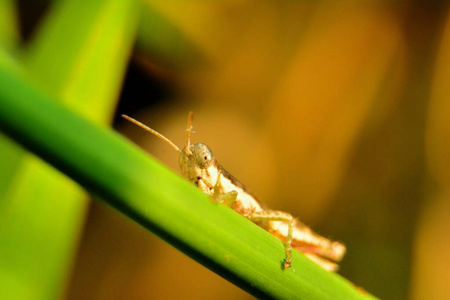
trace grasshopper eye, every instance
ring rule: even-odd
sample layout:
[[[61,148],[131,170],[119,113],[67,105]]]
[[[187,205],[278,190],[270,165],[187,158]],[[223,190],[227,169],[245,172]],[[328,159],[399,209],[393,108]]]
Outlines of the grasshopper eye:
[[[193,152],[197,165],[201,168],[206,168],[210,166],[212,164],[213,160],[213,154],[210,148],[206,145],[202,143],[198,143],[194,145],[193,146]]]

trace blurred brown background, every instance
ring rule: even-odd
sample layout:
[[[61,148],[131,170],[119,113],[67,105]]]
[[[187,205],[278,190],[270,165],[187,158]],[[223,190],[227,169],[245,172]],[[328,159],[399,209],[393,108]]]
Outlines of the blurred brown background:
[[[147,52],[138,44],[129,68],[117,114],[128,113],[181,145],[184,141],[186,117],[189,111],[195,111],[193,140],[208,144],[224,167],[239,179],[269,207],[290,212],[322,234],[344,242],[349,250],[341,265],[341,275],[379,297],[385,299],[450,299],[450,236],[448,232],[450,227],[450,124],[447,120],[450,110],[450,11],[447,2],[428,4],[417,1],[404,1],[395,4],[385,1],[350,2],[320,1],[160,1],[146,0],[145,4],[157,9],[196,47],[198,54],[179,52],[172,54]],[[252,297],[103,205],[94,202],[91,207],[71,280],[66,295],[68,299],[247,299]],[[170,147],[117,116],[115,127],[178,173],[178,156]],[[32,30],[39,18],[34,12],[35,4],[22,4],[25,35]],[[38,5],[44,13],[45,6]]]

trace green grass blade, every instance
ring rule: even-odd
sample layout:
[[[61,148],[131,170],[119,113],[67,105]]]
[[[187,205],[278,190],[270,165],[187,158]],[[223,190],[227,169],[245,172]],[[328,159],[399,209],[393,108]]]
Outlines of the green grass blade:
[[[9,188],[10,185],[13,180],[19,166],[22,161],[24,151],[7,137],[0,133],[0,153],[2,158],[0,160],[0,217],[2,212],[5,208],[6,198],[5,194]],[[13,57],[11,57],[9,53],[0,48],[0,67],[10,70],[12,72],[16,72],[18,73],[22,71]]]
[[[14,3],[12,0],[0,1],[0,66],[10,69],[12,71],[19,71],[19,67],[14,59],[11,55],[11,50],[17,47],[18,38],[18,34]],[[0,160],[0,210],[2,209],[2,205],[4,198],[3,194],[9,185],[21,160],[21,156],[22,149],[10,141],[7,137],[0,135],[0,152],[3,159]]]
[[[109,123],[115,108],[116,100],[134,39],[139,19],[139,1],[116,1],[112,0],[82,1],[71,0],[59,3],[47,20],[40,29],[40,36],[33,41],[24,58],[28,69],[42,85],[48,93],[62,99],[73,109],[80,112],[95,121],[105,124]]]
[[[27,81],[0,68],[0,128],[17,141],[49,162],[121,212],[147,228],[209,268],[246,290],[259,297],[269,297],[291,299],[374,299],[371,295],[361,293],[339,275],[326,272],[294,250],[292,269],[282,270],[284,247],[279,240],[223,205],[211,203],[206,195],[113,132],[96,126],[36,91]]]
[[[3,190],[0,214],[0,299],[55,299],[59,297],[68,273],[82,223],[84,219],[87,196],[81,188],[68,178],[38,159],[17,149],[1,155],[7,167],[0,175],[4,180],[0,185]],[[101,0],[103,1],[66,1],[58,4],[50,13],[35,37],[25,55],[25,63],[28,76],[32,77],[46,93],[56,96],[69,107],[97,122],[106,123],[110,120],[116,102],[116,98],[132,44],[137,23],[137,2],[129,1]],[[8,141],[4,140],[3,146],[13,150]],[[20,160],[21,164],[7,163]]]

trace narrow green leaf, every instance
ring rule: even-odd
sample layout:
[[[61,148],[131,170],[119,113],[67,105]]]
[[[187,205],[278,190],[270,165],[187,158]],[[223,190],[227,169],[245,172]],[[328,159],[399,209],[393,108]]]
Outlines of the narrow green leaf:
[[[97,122],[107,123],[110,119],[115,106],[116,98],[134,37],[138,19],[138,1],[127,1],[104,0],[100,1],[67,1],[59,3],[50,13],[32,42],[29,50],[24,57],[28,73],[47,94],[54,95],[72,109]],[[0,250],[0,299],[55,299],[59,297],[67,276],[84,217],[87,197],[82,189],[68,178],[32,155],[15,154],[22,157],[21,164],[14,167],[14,182],[10,180],[4,195],[0,213],[0,239],[2,243]],[[9,160],[15,153],[11,153],[5,158]],[[55,117],[48,113],[47,118]]]
[[[29,70],[43,86],[50,95],[58,96],[73,109],[103,124],[109,123],[115,108],[116,99],[121,83],[139,19],[139,1],[134,0],[130,1],[121,0],[79,1],[70,0],[61,2],[48,17],[46,21],[40,28],[39,35],[32,43],[25,58],[25,62]]]
[[[6,211],[8,200],[6,194],[9,190],[11,184],[14,180],[15,176],[23,161],[25,151],[19,146],[8,138],[8,137],[0,133],[0,152],[1,156],[0,163],[0,218],[3,216],[2,211]],[[13,57],[3,49],[0,48],[0,67],[1,67],[17,74],[23,74],[23,71]],[[5,287],[1,285],[2,281],[0,279],[0,288]],[[0,225],[1,227],[1,219],[0,221]]]
[[[17,24],[14,6],[14,2],[10,0],[0,1],[0,66],[7,68],[12,71],[20,72],[21,71],[15,59],[12,55],[12,50],[17,47],[18,37]],[[5,203],[3,193],[7,190],[9,185],[13,178],[22,157],[22,149],[10,141],[7,137],[0,135],[0,151],[2,158],[0,161],[0,211],[2,208],[2,203]]]
[[[326,272],[295,250],[293,254],[293,267],[283,271],[284,247],[279,240],[225,206],[210,202],[206,195],[113,132],[96,126],[38,92],[26,80],[0,68],[0,128],[17,141],[71,177],[86,188],[123,213],[169,242],[198,261],[256,296],[289,299],[375,299],[371,295],[363,293],[337,274]]]

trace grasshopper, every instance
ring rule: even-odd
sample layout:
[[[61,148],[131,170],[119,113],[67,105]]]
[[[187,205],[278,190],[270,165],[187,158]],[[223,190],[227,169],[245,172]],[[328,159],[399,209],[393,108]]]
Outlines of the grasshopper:
[[[131,117],[124,115],[122,117],[156,136],[164,141],[179,153],[179,166],[183,176],[211,197],[212,201],[223,203],[284,242],[285,250],[284,268],[289,269],[292,264],[292,248],[296,249],[326,270],[331,271],[337,271],[338,267],[337,263],[341,260],[346,251],[345,246],[337,241],[332,241],[313,232],[310,228],[303,224],[288,213],[265,208],[253,194],[240,182],[222,167],[215,158],[210,148],[202,143],[191,144],[193,113],[191,112],[188,117],[186,145],[182,150],[166,137]]]

